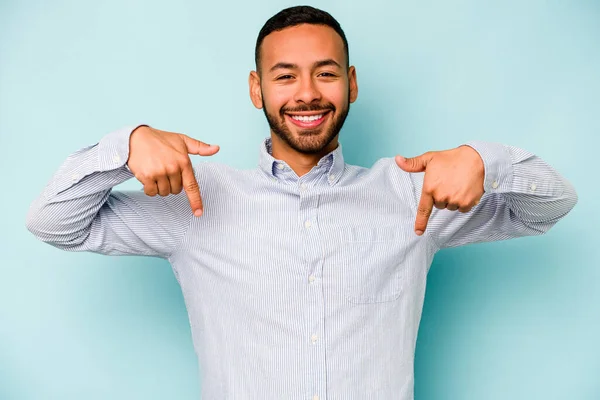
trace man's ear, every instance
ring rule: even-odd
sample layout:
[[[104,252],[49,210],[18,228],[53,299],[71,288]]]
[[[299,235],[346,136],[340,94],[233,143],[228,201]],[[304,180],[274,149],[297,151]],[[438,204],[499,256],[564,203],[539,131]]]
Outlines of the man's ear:
[[[263,103],[261,90],[260,83],[260,77],[256,71],[251,71],[249,75],[249,92],[251,100],[254,106],[258,109],[263,108]]]
[[[349,98],[350,103],[352,103],[357,99],[358,93],[358,87],[356,75],[356,71],[354,66],[350,66],[348,72],[349,87],[350,93],[350,100]]]

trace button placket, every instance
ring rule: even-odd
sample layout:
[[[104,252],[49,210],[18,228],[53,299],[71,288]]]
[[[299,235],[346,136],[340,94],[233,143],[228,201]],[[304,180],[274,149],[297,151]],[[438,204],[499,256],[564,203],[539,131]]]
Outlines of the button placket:
[[[319,284],[322,265],[323,249],[322,236],[319,227],[319,220],[317,207],[319,203],[318,198],[318,192],[303,189],[302,184],[309,186],[304,182],[298,184],[299,192],[299,224],[302,231],[302,243],[305,248],[304,252],[305,258],[305,278],[304,282],[306,286],[305,321],[305,337],[304,342],[306,347],[307,357],[306,384],[318,399],[321,391],[325,390],[324,386],[326,370],[325,359],[325,342],[321,343],[324,336],[323,326],[324,316],[324,301],[322,288]]]

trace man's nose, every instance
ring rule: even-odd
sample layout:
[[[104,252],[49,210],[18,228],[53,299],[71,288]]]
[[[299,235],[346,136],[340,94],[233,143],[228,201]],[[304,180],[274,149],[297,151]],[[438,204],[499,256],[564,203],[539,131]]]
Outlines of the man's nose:
[[[296,92],[294,100],[297,102],[302,102],[306,104],[321,100],[321,96],[320,92],[316,86],[314,80],[310,78],[305,78],[300,81],[298,85],[298,89]]]

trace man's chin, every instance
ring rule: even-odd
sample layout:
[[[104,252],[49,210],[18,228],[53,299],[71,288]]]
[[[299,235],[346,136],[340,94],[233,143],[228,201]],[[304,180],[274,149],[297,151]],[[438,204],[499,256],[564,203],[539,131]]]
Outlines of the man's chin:
[[[304,132],[298,136],[294,137],[293,140],[296,150],[306,154],[315,154],[323,152],[333,139],[330,140],[326,137],[324,132]]]
[[[305,138],[314,138],[325,135],[326,130],[319,127],[320,128],[311,129],[307,129],[303,128],[299,129],[292,127],[291,131],[293,136],[298,139]]]

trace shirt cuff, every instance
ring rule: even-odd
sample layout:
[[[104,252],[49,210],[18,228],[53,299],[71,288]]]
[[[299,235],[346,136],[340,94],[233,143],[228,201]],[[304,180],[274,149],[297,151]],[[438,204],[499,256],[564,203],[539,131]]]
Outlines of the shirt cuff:
[[[489,193],[500,193],[512,191],[513,183],[513,163],[510,153],[505,145],[498,143],[494,143],[478,141],[473,141],[463,144],[474,149],[479,155],[483,161],[484,167],[484,192]]]
[[[107,171],[125,166],[127,170],[131,171],[127,165],[127,161],[129,157],[130,146],[130,137],[134,130],[141,126],[148,126],[143,124],[127,126],[112,132],[102,138],[99,143],[98,154],[98,171]]]

